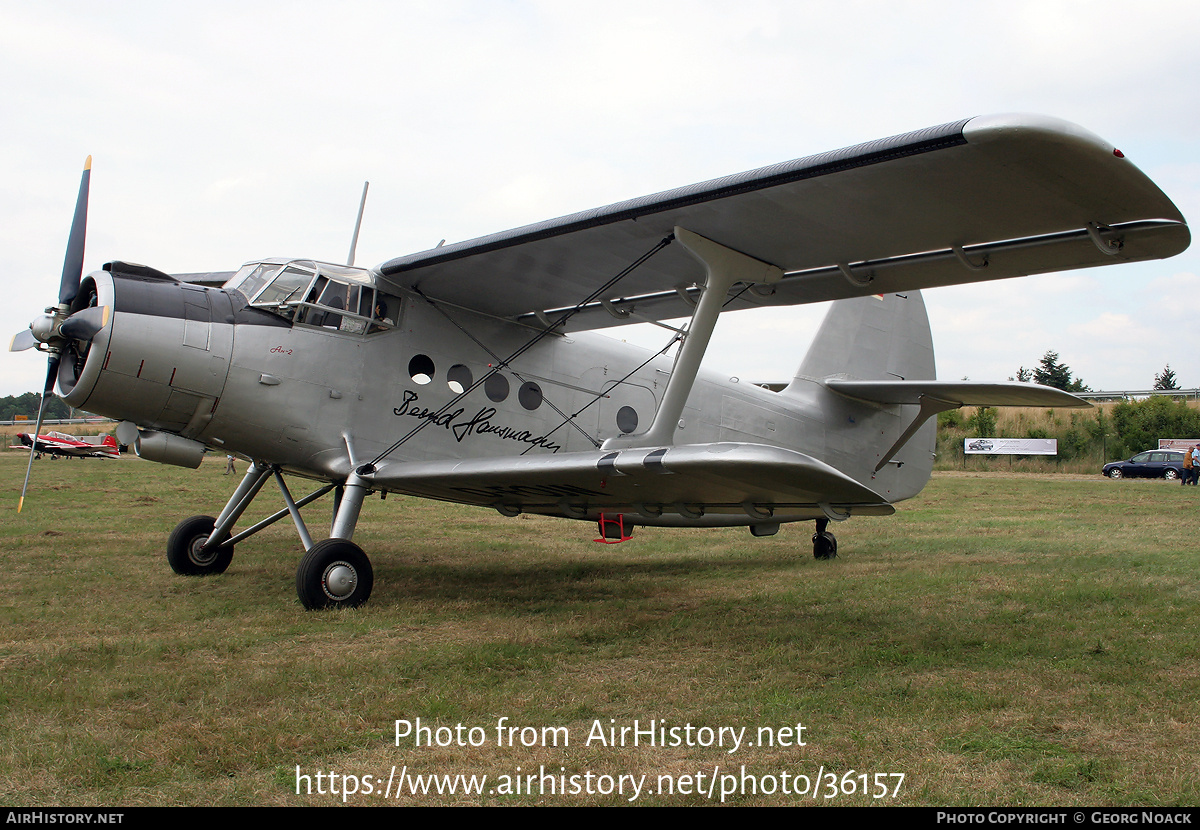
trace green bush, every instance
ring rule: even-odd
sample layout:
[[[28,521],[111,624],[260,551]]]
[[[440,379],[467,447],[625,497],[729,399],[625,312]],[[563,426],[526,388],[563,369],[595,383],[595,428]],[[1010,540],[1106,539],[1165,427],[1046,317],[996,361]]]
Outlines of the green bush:
[[[992,407],[979,407],[970,422],[971,428],[975,431],[976,437],[992,437],[996,436],[997,417],[997,410]]]
[[[1119,403],[1112,411],[1112,420],[1117,439],[1111,447],[1110,459],[1126,457],[1143,450],[1157,447],[1159,438],[1175,438],[1200,439],[1200,412],[1179,401],[1164,397],[1153,397],[1145,400]]]
[[[950,469],[966,465],[973,470],[994,467],[998,457],[972,456],[965,458],[962,449],[964,439],[982,437],[1057,439],[1058,457],[1010,458],[1003,460],[1003,468],[1022,468],[1051,470],[1096,471],[1106,461],[1129,457],[1137,452],[1156,447],[1160,438],[1193,439],[1200,441],[1200,410],[1166,397],[1154,397],[1147,400],[1123,402],[1113,406],[1077,411],[1025,409],[1014,411],[983,407],[968,415],[956,411],[939,413],[937,455],[939,468]]]

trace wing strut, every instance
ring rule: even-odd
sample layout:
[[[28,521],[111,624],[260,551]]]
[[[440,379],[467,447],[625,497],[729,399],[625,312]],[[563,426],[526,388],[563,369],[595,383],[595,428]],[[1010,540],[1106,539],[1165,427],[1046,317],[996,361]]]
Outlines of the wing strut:
[[[678,354],[661,403],[651,425],[645,432],[608,439],[603,446],[605,450],[637,447],[668,446],[672,444],[678,423],[729,290],[737,282],[770,284],[779,281],[783,275],[783,269],[729,248],[676,225],[674,229],[675,239],[706,268],[706,281],[682,346]]]
[[[959,408],[963,405],[958,402],[951,402],[942,400],[926,395],[921,395],[919,412],[906,430],[883,456],[875,467],[875,472],[879,472],[895,455],[930,417],[941,412]]]

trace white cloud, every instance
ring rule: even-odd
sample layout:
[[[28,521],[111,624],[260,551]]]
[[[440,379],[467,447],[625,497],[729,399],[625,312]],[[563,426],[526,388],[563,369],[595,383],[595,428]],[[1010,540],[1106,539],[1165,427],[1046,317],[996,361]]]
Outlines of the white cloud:
[[[643,194],[984,112],[1032,110],[1072,119],[1116,142],[1191,215],[1200,210],[1200,167],[1192,158],[1200,116],[1200,61],[1194,49],[1200,6],[1192,2],[1130,3],[1029,0],[994,6],[960,3],[652,2],[391,2],[30,3],[2,0],[0,9],[0,113],[0,265],[7,287],[0,328],[7,336],[23,327],[53,298],[82,159],[95,155],[87,266],[122,257],[171,271],[226,270],[257,256],[345,257],[362,180],[373,181],[357,261],[367,263]],[[1157,281],[1200,271],[1195,253],[1164,263],[944,289],[927,294],[942,375],[1003,379],[1051,348],[1074,358],[1092,386],[1132,386],[1170,362],[1184,383],[1200,383],[1200,372],[1181,332],[1144,323],[1144,341],[1120,344],[1089,327],[1108,311],[1139,318],[1186,301],[1186,285]],[[709,361],[733,373],[791,376],[820,312],[797,309],[732,317],[720,325]],[[45,364],[24,352],[0,359],[0,395],[39,387]]]

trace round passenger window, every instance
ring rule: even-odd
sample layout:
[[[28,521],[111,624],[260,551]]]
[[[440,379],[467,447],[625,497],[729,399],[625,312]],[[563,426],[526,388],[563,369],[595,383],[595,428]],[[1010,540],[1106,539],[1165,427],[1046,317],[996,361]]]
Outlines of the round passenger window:
[[[638,424],[638,416],[636,410],[629,406],[622,406],[618,411],[616,415],[616,421],[618,429],[623,433],[628,434],[636,431]]]
[[[508,380],[501,373],[497,373],[489,376],[484,385],[486,396],[494,402],[501,402],[505,400],[509,394],[510,388]]]
[[[533,382],[526,382],[520,388],[518,394],[518,398],[521,405],[526,409],[531,411],[537,409],[541,404],[543,399],[543,395],[539,385]]]
[[[435,370],[434,363],[430,357],[422,354],[418,354],[411,359],[408,365],[408,370],[410,378],[416,383],[422,385],[427,384],[431,382]]]
[[[447,375],[447,383],[452,392],[456,394],[462,394],[466,389],[470,388],[473,382],[473,377],[469,368],[461,364],[456,364],[449,369]]]

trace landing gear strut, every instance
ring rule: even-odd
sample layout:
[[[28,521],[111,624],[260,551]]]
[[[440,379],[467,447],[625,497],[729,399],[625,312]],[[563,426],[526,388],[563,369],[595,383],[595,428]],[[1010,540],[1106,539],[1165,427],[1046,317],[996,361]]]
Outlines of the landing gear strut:
[[[835,536],[826,530],[830,521],[826,518],[815,519],[816,531],[812,537],[814,558],[821,560],[836,558],[837,554],[837,542]]]
[[[328,484],[298,501],[294,501],[278,468],[253,462],[218,518],[195,516],[181,522],[168,539],[167,556],[173,570],[183,576],[223,573],[232,561],[234,544],[290,514],[306,551],[299,564],[296,577],[297,594],[305,608],[356,607],[368,601],[373,585],[373,570],[367,555],[351,541],[363,501],[371,489],[365,476],[374,472],[368,465],[350,476],[344,485]],[[278,484],[286,507],[242,532],[232,535],[232,527],[272,475]],[[314,543],[298,509],[335,489],[333,520],[329,539]]]

